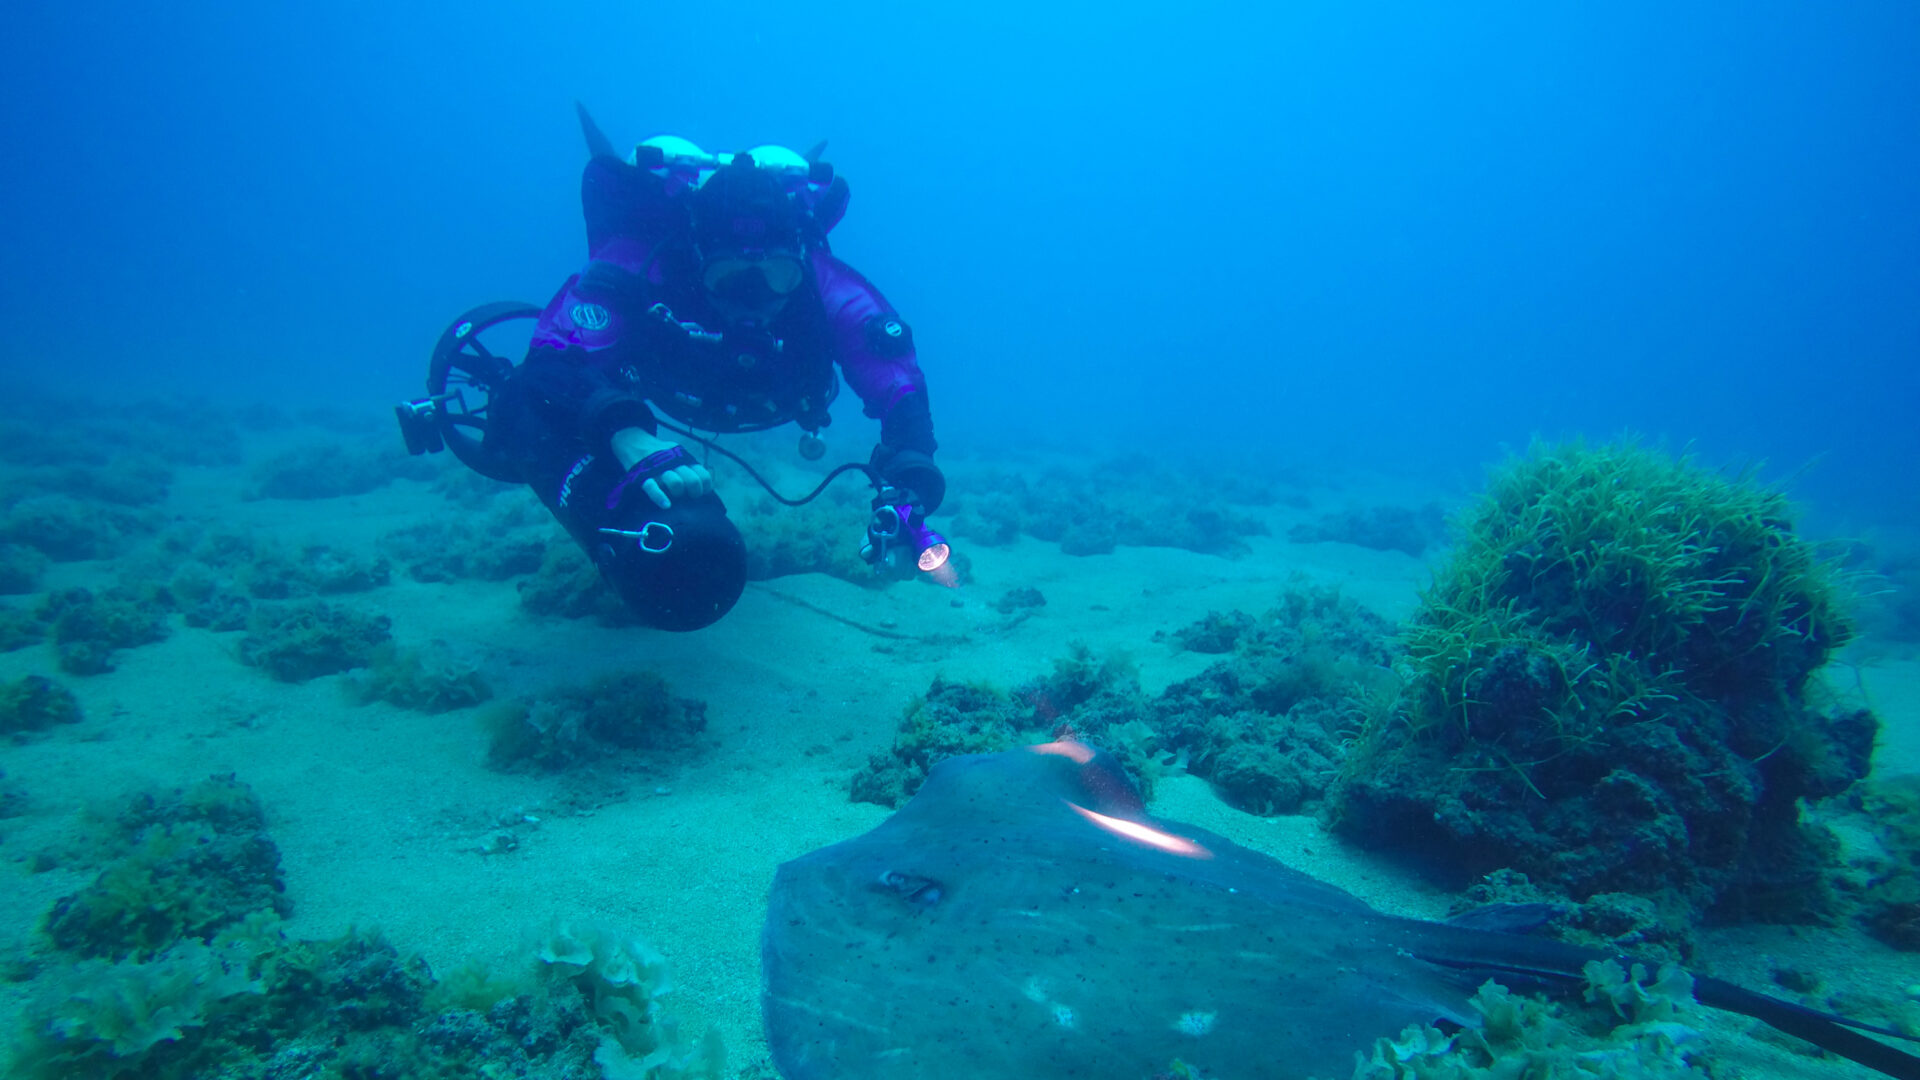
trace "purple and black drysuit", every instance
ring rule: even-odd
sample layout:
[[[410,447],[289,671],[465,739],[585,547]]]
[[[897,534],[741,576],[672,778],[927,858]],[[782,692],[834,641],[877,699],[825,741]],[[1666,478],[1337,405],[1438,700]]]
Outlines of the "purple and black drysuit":
[[[522,476],[591,555],[602,527],[616,520],[619,504],[646,499],[640,491],[620,488],[624,475],[609,440],[628,426],[656,431],[656,412],[694,429],[724,433],[759,430],[793,421],[812,431],[826,424],[841,374],[882,428],[872,461],[888,484],[913,490],[927,513],[938,507],[945,485],[931,458],[936,446],[923,374],[917,363],[910,331],[874,285],[827,250],[822,228],[804,250],[807,278],[765,326],[731,326],[699,284],[699,265],[686,235],[684,197],[663,196],[642,170],[603,156],[589,164],[583,190],[590,258],[584,270],[568,279],[540,316],[526,360],[500,389],[490,411],[486,445],[515,461]]]

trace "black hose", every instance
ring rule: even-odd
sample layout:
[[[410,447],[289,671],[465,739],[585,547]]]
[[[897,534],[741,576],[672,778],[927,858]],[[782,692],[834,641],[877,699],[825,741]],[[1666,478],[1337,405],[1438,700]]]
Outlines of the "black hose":
[[[838,477],[850,471],[858,470],[873,484],[878,485],[877,473],[870,465],[860,462],[847,462],[831,470],[813,490],[798,499],[791,499],[782,495],[750,465],[737,454],[694,432],[662,420],[657,425],[697,442],[709,450],[727,457],[738,465],[775,500],[787,506],[801,506],[813,501]]]

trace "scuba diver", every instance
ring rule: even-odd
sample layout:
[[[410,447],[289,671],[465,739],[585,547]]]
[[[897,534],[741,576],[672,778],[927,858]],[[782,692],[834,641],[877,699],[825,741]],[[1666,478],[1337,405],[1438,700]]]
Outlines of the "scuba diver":
[[[827,234],[846,209],[848,185],[817,157],[775,146],[711,156],[683,138],[655,136],[622,157],[580,107],[591,157],[581,183],[589,260],[539,313],[526,358],[516,367],[495,361],[480,442],[459,455],[482,472],[527,482],[643,622],[673,632],[704,628],[728,613],[745,588],[745,546],[702,461],[686,447],[699,431],[727,434],[798,424],[801,456],[817,460],[825,447],[818,437],[843,375],[881,430],[869,462],[837,468],[814,494],[847,468],[866,472],[877,491],[862,553],[877,569],[908,566],[931,569],[946,558],[946,543],[924,524],[945,495],[927,392],[909,327],[874,286],[829,250]],[[401,406],[401,424],[415,453],[438,448],[438,438],[420,435],[408,415],[432,416],[437,404],[443,428],[463,418],[447,402],[455,393]],[[472,312],[441,344],[477,334]],[[429,388],[447,381],[439,350]]]

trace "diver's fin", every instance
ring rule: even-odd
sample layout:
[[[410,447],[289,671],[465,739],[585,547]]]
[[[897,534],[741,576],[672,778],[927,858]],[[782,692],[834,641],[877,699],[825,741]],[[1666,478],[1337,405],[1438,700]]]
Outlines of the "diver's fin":
[[[822,139],[803,155],[805,159],[811,164],[816,163],[820,160],[825,151],[828,144],[828,140]]]
[[[594,157],[619,157],[611,142],[590,115],[584,104],[576,101],[576,110],[590,155]]]

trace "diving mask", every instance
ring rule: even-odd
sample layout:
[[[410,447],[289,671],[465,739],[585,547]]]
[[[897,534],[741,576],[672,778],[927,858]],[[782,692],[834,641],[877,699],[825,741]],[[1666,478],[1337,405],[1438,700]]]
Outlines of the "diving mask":
[[[777,251],[728,253],[707,260],[702,264],[701,281],[708,292],[717,296],[744,296],[764,290],[782,298],[798,288],[805,279],[805,264],[796,253]]]

